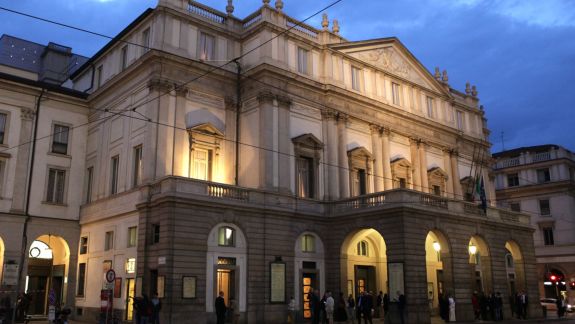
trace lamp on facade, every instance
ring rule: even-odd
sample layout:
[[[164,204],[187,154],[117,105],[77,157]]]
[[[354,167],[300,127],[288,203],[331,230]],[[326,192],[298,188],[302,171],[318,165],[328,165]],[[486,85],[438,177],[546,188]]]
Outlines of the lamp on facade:
[[[435,241],[433,243],[433,249],[437,252],[439,252],[441,250],[441,246],[439,242]]]
[[[475,255],[477,252],[477,247],[472,243],[470,243],[469,248],[469,252],[471,255]]]

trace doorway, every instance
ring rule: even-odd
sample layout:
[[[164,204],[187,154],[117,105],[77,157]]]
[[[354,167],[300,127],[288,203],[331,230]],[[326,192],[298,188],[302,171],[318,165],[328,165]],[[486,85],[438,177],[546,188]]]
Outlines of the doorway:
[[[302,299],[303,303],[302,307],[303,313],[303,317],[306,319],[310,319],[312,315],[311,310],[311,302],[309,293],[313,293],[314,287],[317,287],[317,273],[308,273],[304,272],[302,275]]]
[[[377,293],[376,278],[376,270],[374,266],[355,265],[355,291],[357,296],[363,292]]]
[[[126,281],[126,320],[128,321],[132,321],[133,319],[133,306],[135,294],[135,279],[131,278],[127,278]]]

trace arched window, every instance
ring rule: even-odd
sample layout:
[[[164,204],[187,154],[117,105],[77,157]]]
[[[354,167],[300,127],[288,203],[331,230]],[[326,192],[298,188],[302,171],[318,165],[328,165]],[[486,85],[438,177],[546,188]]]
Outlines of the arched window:
[[[311,252],[315,252],[315,237],[310,234],[306,234],[301,236],[301,251],[310,253]]]
[[[41,241],[37,240],[36,240],[30,245],[29,256],[30,258],[47,259],[52,259],[53,257],[53,252],[51,248],[45,243]]]
[[[357,245],[357,254],[360,256],[368,256],[368,243],[365,241],[359,241]]]
[[[235,246],[235,230],[230,227],[224,226],[219,228],[218,235],[218,245],[221,246]]]
[[[509,270],[510,269],[514,268],[514,264],[513,257],[511,253],[507,253],[505,257],[506,259],[506,266]]]

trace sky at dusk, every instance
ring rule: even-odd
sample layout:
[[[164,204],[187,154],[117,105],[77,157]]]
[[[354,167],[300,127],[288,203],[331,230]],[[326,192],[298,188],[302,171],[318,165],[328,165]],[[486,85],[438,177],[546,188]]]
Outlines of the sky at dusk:
[[[432,72],[436,66],[448,70],[450,86],[463,92],[467,80],[478,87],[480,102],[485,108],[494,152],[501,151],[503,141],[506,149],[543,144],[559,144],[575,152],[575,0],[343,0],[326,11],[330,19],[339,19],[342,36],[351,41],[396,36]],[[0,0],[0,6],[76,26],[113,37],[147,8],[156,6],[157,0]],[[107,43],[107,39],[37,21],[0,10],[0,34],[7,34],[43,44],[53,42],[72,47],[75,53],[91,56]],[[303,20],[336,0],[284,0],[284,11],[295,19]],[[235,15],[243,19],[261,5],[261,0],[234,0]],[[201,0],[204,4],[225,12],[226,0]],[[321,14],[307,22],[320,29]]]

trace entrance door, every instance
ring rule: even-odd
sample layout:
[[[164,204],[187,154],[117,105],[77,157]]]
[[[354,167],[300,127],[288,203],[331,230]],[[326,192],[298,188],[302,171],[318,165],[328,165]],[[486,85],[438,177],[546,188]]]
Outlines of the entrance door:
[[[126,281],[126,291],[127,289],[126,298],[126,320],[128,321],[132,321],[133,317],[133,299],[135,296],[135,280],[132,278],[127,278]]]
[[[226,304],[226,306],[230,306],[229,299],[235,299],[235,270],[229,269],[217,269],[217,292],[223,291],[224,295],[224,299]]]
[[[302,296],[303,306],[302,304],[303,314],[304,318],[307,319],[311,318],[311,301],[309,297],[309,292],[313,293],[312,289],[316,287],[316,277],[317,279],[316,273],[302,273]]]
[[[364,266],[356,265],[355,270],[356,296],[365,291],[370,292],[376,293],[377,291],[376,282],[376,278],[375,274],[376,270],[374,266]]]

